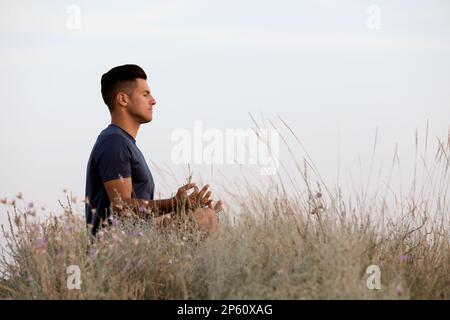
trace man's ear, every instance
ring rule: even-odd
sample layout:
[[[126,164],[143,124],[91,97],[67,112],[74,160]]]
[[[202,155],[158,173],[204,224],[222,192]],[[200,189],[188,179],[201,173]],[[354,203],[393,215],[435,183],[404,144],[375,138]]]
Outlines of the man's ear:
[[[116,100],[118,105],[121,106],[126,106],[128,103],[128,95],[126,93],[122,92],[118,92],[116,96]]]

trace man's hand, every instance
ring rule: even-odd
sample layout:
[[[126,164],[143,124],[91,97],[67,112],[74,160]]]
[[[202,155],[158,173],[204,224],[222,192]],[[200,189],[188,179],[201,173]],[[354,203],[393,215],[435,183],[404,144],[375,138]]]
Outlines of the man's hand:
[[[199,208],[192,212],[192,217],[199,230],[204,231],[206,236],[217,233],[219,228],[219,224],[218,213],[223,210],[221,201],[217,201],[217,202],[213,208],[212,201],[211,199],[208,203],[208,207],[204,208]]]
[[[217,214],[221,211],[223,210],[222,202],[221,200],[217,201],[214,207],[212,205],[212,200],[209,200],[207,204],[208,208],[214,210],[215,213]]]
[[[189,183],[179,188],[175,197],[174,198],[177,208],[193,209],[201,207],[209,206],[212,202],[212,200],[208,200],[212,192],[208,191],[209,185],[205,185],[199,192],[199,190],[195,183]],[[193,189],[195,190],[188,196],[188,190]]]

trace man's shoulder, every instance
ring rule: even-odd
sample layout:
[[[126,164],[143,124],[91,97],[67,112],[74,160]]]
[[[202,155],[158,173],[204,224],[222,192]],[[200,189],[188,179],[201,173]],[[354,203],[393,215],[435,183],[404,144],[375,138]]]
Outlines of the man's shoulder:
[[[112,131],[104,131],[106,130],[102,131],[98,137],[97,142],[100,143],[109,143],[113,142],[118,143],[124,143],[129,142],[127,138],[122,134],[118,132]]]
[[[114,149],[127,147],[131,146],[130,141],[119,132],[112,131],[108,131],[105,129],[100,133],[94,146],[92,151],[96,154],[101,153],[108,149]]]

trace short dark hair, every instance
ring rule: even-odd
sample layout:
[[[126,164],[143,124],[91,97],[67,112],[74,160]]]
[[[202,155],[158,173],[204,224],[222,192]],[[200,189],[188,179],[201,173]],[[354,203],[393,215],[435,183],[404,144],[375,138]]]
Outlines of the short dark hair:
[[[106,73],[102,75],[101,82],[101,91],[103,99],[105,103],[108,107],[111,112],[114,108],[114,105],[117,93],[122,90],[124,90],[124,87],[131,85],[138,78],[146,80],[147,76],[143,69],[137,65],[131,64],[127,64],[119,66],[113,68]]]

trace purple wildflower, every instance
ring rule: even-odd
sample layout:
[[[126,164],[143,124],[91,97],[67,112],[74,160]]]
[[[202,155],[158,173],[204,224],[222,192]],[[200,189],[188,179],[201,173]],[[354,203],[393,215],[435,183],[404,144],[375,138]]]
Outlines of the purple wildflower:
[[[113,216],[110,216],[110,222],[113,227],[117,226],[118,222],[118,219]]]
[[[404,291],[402,286],[400,285],[398,285],[395,290],[397,294],[398,295],[404,294],[403,293]]]
[[[144,235],[145,234],[141,231],[138,231],[136,230],[133,235],[133,236],[138,237],[143,237]]]
[[[91,259],[96,259],[99,253],[99,250],[97,249],[93,250],[92,250],[90,255]]]
[[[399,257],[399,261],[402,263],[406,261],[407,260],[407,256],[405,255],[400,255]]]
[[[48,239],[47,237],[43,237],[43,238],[37,240],[36,242],[36,246],[38,249],[45,250],[47,247],[48,243]]]

